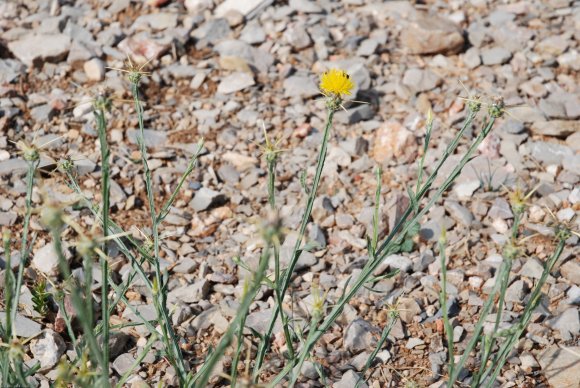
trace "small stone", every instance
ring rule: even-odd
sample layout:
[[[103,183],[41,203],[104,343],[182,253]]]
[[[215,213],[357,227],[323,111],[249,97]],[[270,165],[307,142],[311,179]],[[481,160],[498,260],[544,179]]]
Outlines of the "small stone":
[[[541,135],[558,137],[563,138],[575,133],[580,133],[580,121],[570,120],[552,120],[550,121],[542,121],[533,123],[531,127],[531,131],[535,134]]]
[[[105,65],[103,61],[97,58],[94,58],[86,62],[85,62],[83,67],[88,79],[94,81],[100,81],[104,80],[105,76]]]
[[[463,225],[468,227],[472,225],[474,218],[473,214],[466,208],[455,201],[447,200],[444,205],[446,209],[452,217]]]
[[[544,351],[538,356],[538,360],[541,366],[543,375],[548,379],[548,383],[554,387],[576,387],[580,378],[580,371],[578,367],[580,363],[580,346],[572,347],[562,347],[554,345]]]
[[[519,358],[521,363],[521,367],[524,371],[529,372],[531,372],[533,368],[534,369],[539,368],[540,366],[533,355],[529,352],[525,351],[519,355]]]
[[[241,33],[240,39],[250,44],[258,44],[263,43],[266,39],[266,35],[261,25],[257,22],[253,22],[246,24]]]
[[[352,388],[358,385],[358,388],[368,388],[368,384],[364,380],[363,378],[358,375],[355,371],[351,370],[347,370],[342,376],[341,380],[333,384],[331,388]]]
[[[566,341],[576,337],[580,334],[580,321],[578,309],[574,307],[570,307],[558,316],[547,321],[547,325],[551,327],[554,330],[558,330],[562,339]]]
[[[227,201],[227,197],[223,194],[208,188],[203,187],[198,190],[189,205],[196,211],[199,212],[204,211],[216,206],[223,204]]]
[[[507,62],[511,59],[512,55],[510,51],[502,47],[492,47],[494,48],[483,49],[481,53],[482,60],[484,65],[498,65],[503,64]]]
[[[412,349],[416,347],[416,346],[423,345],[425,342],[419,338],[415,338],[413,337],[411,338],[410,338],[405,346],[406,349]]]
[[[580,263],[575,260],[570,260],[563,264],[560,268],[560,273],[570,282],[576,285],[580,286]]]
[[[135,358],[129,353],[124,353],[126,354],[122,354],[115,359],[112,364],[113,369],[121,376],[130,371],[133,366],[135,362]]]
[[[64,353],[66,349],[66,344],[60,335],[52,330],[48,329],[44,331],[44,337],[39,340],[33,340],[30,346],[31,351],[35,358],[40,362],[41,370],[48,371],[57,364]]]
[[[388,163],[391,159],[400,157],[406,154],[407,150],[416,148],[415,136],[401,124],[398,121],[390,120],[381,125],[383,126],[376,131],[374,142],[371,153],[373,159],[379,163]]]
[[[479,49],[475,47],[472,47],[467,50],[463,56],[463,61],[467,68],[472,69],[476,68],[481,65],[481,58],[480,54]]]
[[[254,77],[250,74],[245,72],[237,72],[225,77],[220,83],[217,89],[217,92],[223,94],[230,94],[239,91],[243,90],[251,86],[255,85]]]
[[[511,208],[509,204],[504,198],[498,197],[494,201],[487,215],[492,218],[509,219],[513,218],[513,214]]]
[[[437,75],[433,72],[429,70],[424,70],[416,68],[411,68],[406,71],[404,75],[402,80],[403,84],[407,86],[412,89],[414,93],[417,93],[431,90],[438,86],[442,83],[442,79]]]
[[[535,258],[527,259],[519,272],[520,276],[525,276],[529,278],[540,279],[544,270],[544,266]]]
[[[299,12],[306,13],[320,13],[324,10],[318,5],[316,1],[306,0],[290,0],[288,5],[293,9]]]
[[[471,198],[473,194],[480,186],[480,181],[469,181],[465,182],[459,183],[454,186],[454,191],[459,199],[464,200],[472,199]]]
[[[28,338],[37,336],[42,330],[42,326],[38,323],[34,321],[19,314],[17,314],[14,322],[13,323],[13,329],[15,334],[20,337],[26,337]],[[0,321],[5,328],[6,322],[6,314],[4,311],[0,311]]]
[[[166,144],[167,140],[167,134],[161,131],[148,129],[144,129],[143,133],[145,146],[149,148],[161,148]],[[128,130],[126,133],[127,138],[131,144],[138,144],[137,140],[140,135],[140,130]]]
[[[506,296],[505,294],[506,301],[510,302],[521,303],[526,294],[526,288],[525,284],[522,280],[518,280],[511,284],[506,291]]]
[[[49,276],[55,276],[59,271],[59,258],[57,254],[53,243],[48,243],[48,244],[39,249],[35,254],[33,258],[32,263],[36,269],[40,270],[40,271]],[[70,260],[72,256],[68,250],[65,244],[63,244],[63,253],[66,260]]]
[[[302,50],[312,45],[313,42],[304,25],[302,24],[296,24],[287,28],[283,35],[285,40],[293,49],[297,51]]]
[[[234,10],[249,18],[250,14],[251,15],[262,6],[266,5],[271,3],[271,1],[265,0],[246,0],[242,1],[238,0],[226,0],[217,7],[215,11],[216,16],[220,17],[223,16],[230,11]]]
[[[376,273],[381,274],[385,272],[388,268],[393,269],[399,269],[402,273],[407,272],[411,270],[413,264],[411,260],[405,256],[401,255],[393,254],[395,255],[390,255],[385,258],[377,268]]]
[[[367,56],[367,57],[375,53],[379,44],[375,39],[366,39],[362,41],[357,50],[357,56]]]
[[[379,330],[368,322],[359,318],[350,323],[350,324],[346,330],[344,338],[344,345],[347,350],[355,354],[368,349],[373,348],[376,344],[377,340],[373,335]]]
[[[410,25],[403,29],[400,39],[402,44],[408,49],[411,54],[427,54],[450,53],[456,53],[461,50],[464,44],[464,39],[461,30],[453,23],[443,18],[433,15],[419,15]]]
[[[320,92],[315,83],[310,77],[306,76],[298,75],[294,75],[284,80],[283,87],[285,96],[290,97],[297,97],[308,98],[316,96],[320,94]]]
[[[535,141],[537,142],[532,142],[529,146],[531,152],[531,156],[542,163],[548,165],[553,164],[558,165],[562,165],[564,158],[572,158],[574,155],[573,151],[568,147],[559,144],[540,141]]]
[[[70,48],[71,44],[71,39],[68,35],[62,34],[46,34],[38,35],[30,34],[18,40],[14,41],[8,43],[8,48],[14,55],[17,58],[28,67],[40,67],[45,61],[54,62],[64,59]]]
[[[192,284],[186,286],[182,286],[177,288],[173,290],[168,293],[167,298],[168,303],[173,303],[178,300],[184,303],[195,303],[200,301],[206,298],[210,288],[210,284],[207,280],[203,279],[202,280],[198,280]]]
[[[229,37],[233,33],[228,22],[225,18],[216,18],[208,21],[199,27],[190,34],[199,41],[201,41],[213,44],[218,42]]]

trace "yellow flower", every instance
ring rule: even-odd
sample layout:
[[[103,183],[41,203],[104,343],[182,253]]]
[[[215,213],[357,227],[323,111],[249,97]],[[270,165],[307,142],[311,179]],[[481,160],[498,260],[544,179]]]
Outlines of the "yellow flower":
[[[349,75],[345,71],[337,69],[331,69],[323,73],[321,79],[319,86],[323,93],[328,96],[333,96],[342,97],[342,95],[351,95],[351,91],[354,87],[354,83]]]

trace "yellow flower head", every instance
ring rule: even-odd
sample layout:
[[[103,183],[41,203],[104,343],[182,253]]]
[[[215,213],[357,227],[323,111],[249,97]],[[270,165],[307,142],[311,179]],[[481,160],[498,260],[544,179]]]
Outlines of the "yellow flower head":
[[[354,83],[349,75],[345,71],[337,69],[330,69],[322,74],[321,80],[319,86],[321,90],[325,95],[330,96],[334,96],[341,97],[344,95],[351,95],[351,91],[354,87]]]

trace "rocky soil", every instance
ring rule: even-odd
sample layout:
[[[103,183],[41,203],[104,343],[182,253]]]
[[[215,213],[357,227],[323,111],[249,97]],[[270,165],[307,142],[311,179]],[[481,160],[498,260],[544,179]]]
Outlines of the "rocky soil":
[[[525,1],[394,1],[152,0],[146,1],[24,0],[0,3],[0,225],[18,237],[22,228],[26,164],[12,142],[23,140],[43,145],[41,181],[32,198],[36,208],[46,197],[66,202],[75,197],[55,164],[67,156],[76,163],[80,187],[92,199],[99,202],[100,155],[91,100],[103,88],[116,96],[109,117],[109,136],[112,146],[112,218],[138,238],[150,225],[136,139],[137,122],[124,73],[110,68],[121,68],[128,55],[150,72],[141,89],[145,106],[146,141],[159,204],[169,196],[201,136],[207,140],[201,161],[174,205],[164,227],[161,264],[170,274],[168,303],[189,364],[197,368],[208,348],[217,342],[235,313],[247,272],[233,262],[233,258],[256,264],[261,244],[257,226],[267,215],[266,167],[259,145],[264,142],[262,123],[285,150],[278,167],[277,200],[286,230],[296,230],[305,201],[299,178],[304,168],[311,177],[326,114],[317,86],[319,73],[334,66],[346,70],[356,82],[355,102],[337,114],[322,182],[308,233],[321,247],[301,256],[288,305],[295,319],[306,317],[312,282],[317,280],[331,304],[341,293],[349,277],[358,274],[367,257],[365,235],[370,231],[375,185],[374,166],[383,166],[382,227],[388,232],[406,202],[406,188],[417,180],[417,158],[422,151],[426,112],[433,109],[435,125],[426,171],[437,161],[465,116],[466,96],[478,94],[489,103],[496,94],[504,98],[509,110],[449,192],[424,219],[412,253],[388,257],[382,270],[400,268],[400,276],[381,281],[355,298],[306,363],[301,383],[310,387],[323,386],[313,362],[323,364],[330,387],[352,387],[385,324],[384,307],[398,301],[402,315],[367,379],[371,387],[441,386],[446,354],[438,299],[440,267],[435,246],[443,228],[448,231],[449,284],[458,354],[465,347],[494,277],[513,216],[508,201],[508,189],[537,187],[522,226],[535,236],[527,242],[526,255],[515,260],[501,328],[509,327],[518,317],[553,248],[550,225],[554,217],[577,226],[580,207],[580,2],[567,0]],[[580,267],[578,237],[572,236],[546,286],[543,301],[510,358],[499,381],[502,387],[577,387],[580,380]],[[53,279],[59,271],[48,234],[33,215],[32,229],[37,235],[30,264],[26,269],[17,326],[19,337],[37,336],[26,346],[26,364],[43,366],[30,383],[48,388],[60,357],[75,357],[67,334],[56,326],[56,310],[43,317],[33,310],[30,289],[41,274]],[[150,335],[146,328],[135,325],[114,334],[110,372],[116,379],[129,369]],[[137,387],[175,384],[175,370],[151,351],[126,384]],[[246,325],[261,333],[275,302],[266,292],[253,305]],[[144,317],[155,317],[149,294],[137,282],[126,296]],[[283,360],[275,341],[263,379],[280,370]],[[129,262],[113,248],[112,268],[121,280],[130,270]],[[66,212],[89,231],[94,221],[89,210],[72,208]],[[112,318],[112,324],[135,321],[136,316],[121,303]],[[70,245],[70,260],[77,276],[82,276],[79,259]],[[460,155],[479,127],[477,123],[459,148]],[[291,248],[294,235],[290,232],[283,246]],[[11,264],[17,267],[19,255],[14,253]],[[232,357],[227,355],[222,364],[228,367]]]

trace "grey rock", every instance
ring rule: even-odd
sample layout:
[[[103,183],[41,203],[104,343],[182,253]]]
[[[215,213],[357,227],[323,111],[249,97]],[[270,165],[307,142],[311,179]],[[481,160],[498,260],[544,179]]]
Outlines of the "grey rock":
[[[283,87],[285,96],[290,97],[296,97],[309,98],[320,95],[320,91],[311,77],[300,75],[294,75],[284,80]]]
[[[186,274],[191,273],[198,267],[198,265],[196,261],[190,258],[186,257],[185,257],[181,259],[180,259],[178,263],[174,268],[173,266],[173,272]]]
[[[241,33],[240,38],[241,40],[250,44],[258,44],[263,43],[266,39],[266,35],[261,25],[257,22],[251,22],[246,24]]]
[[[286,42],[295,50],[299,51],[311,46],[313,42],[311,38],[306,29],[305,25],[301,24],[296,24],[288,27],[284,33],[283,36]]]
[[[542,163],[547,164],[552,164],[561,165],[564,159],[573,157],[574,153],[570,148],[560,144],[538,141],[536,142],[532,142],[529,145],[532,157]]]
[[[352,108],[348,108],[346,112],[343,110],[339,111],[335,114],[335,118],[337,122],[350,125],[363,121],[369,120],[373,118],[375,114],[374,110],[370,104],[363,104]]]
[[[511,210],[510,204],[504,199],[498,196],[494,201],[487,215],[492,218],[509,219],[513,218],[513,214]]]
[[[17,58],[28,67],[40,67],[44,61],[58,61],[65,58],[71,46],[71,39],[68,35],[62,34],[46,34],[38,35],[30,34],[18,40],[14,41],[8,43],[8,48],[14,55]]]
[[[308,13],[322,13],[323,9],[319,6],[317,1],[305,0],[290,0],[288,4],[291,8],[299,12],[310,14]]]
[[[376,273],[379,274],[384,273],[388,269],[398,269],[403,273],[407,272],[411,270],[413,264],[411,260],[405,256],[395,254],[387,256],[377,268]]]
[[[44,331],[44,337],[38,340],[34,340],[31,342],[30,349],[36,360],[40,361],[41,370],[49,370],[57,364],[64,353],[66,349],[66,344],[60,335],[52,330],[48,329]]]
[[[157,314],[154,306],[149,304],[142,304],[140,305],[133,305],[132,304],[133,308],[128,307],[124,310],[122,315],[123,319],[126,319],[133,322],[141,322],[141,318],[148,320],[153,320],[157,318]],[[132,311],[136,309],[136,312]],[[139,313],[140,317],[137,315]]]
[[[144,142],[147,148],[159,148],[164,147],[167,141],[167,133],[157,130],[144,129]],[[138,144],[137,140],[140,135],[140,130],[128,130],[126,133],[128,141],[132,144]]]
[[[159,13],[143,14],[138,17],[133,24],[132,29],[145,29],[161,30],[172,29],[177,26],[178,18],[178,13],[161,12],[157,12]]]
[[[246,0],[242,1],[236,0],[227,0],[222,3],[216,8],[215,13],[218,17],[222,17],[231,11],[236,11],[247,17],[248,19],[252,17],[258,10],[271,4],[273,0]]]
[[[120,332],[116,331],[110,333],[109,342],[109,346],[110,358],[114,358],[120,355],[123,351],[129,342],[132,337],[124,332]],[[100,342],[102,345],[102,338],[98,338],[101,340]]]
[[[500,128],[503,131],[509,134],[518,134],[522,133],[525,129],[525,128],[524,124],[520,121],[512,119],[508,119],[503,122],[503,123]]]
[[[16,222],[17,218],[17,214],[13,212],[4,212],[0,213],[0,226],[11,226]]]
[[[403,84],[407,86],[415,93],[427,91],[433,89],[439,85],[440,85],[442,81],[440,77],[433,72],[429,70],[423,70],[416,68],[411,68],[406,71],[404,75],[402,80]]]
[[[218,42],[229,37],[232,33],[232,31],[227,20],[224,18],[218,18],[216,19],[212,19],[208,21],[199,27],[191,33],[192,36],[198,40],[199,40],[213,44]]]
[[[445,208],[454,219],[460,223],[465,226],[471,226],[474,220],[473,214],[466,208],[457,202],[451,200],[447,200],[444,204]]]
[[[168,303],[173,303],[179,300],[181,302],[190,304],[199,302],[207,297],[208,293],[210,289],[210,284],[206,279],[202,279],[196,281],[192,284],[185,286],[179,287],[173,290],[168,293],[167,298]]]
[[[493,47],[491,48],[483,49],[481,53],[482,61],[484,65],[498,65],[503,64],[509,61],[512,57],[512,53],[508,50],[502,47]]]
[[[44,246],[36,251],[32,260],[34,267],[45,274],[49,276],[55,276],[59,271],[59,258],[57,254],[53,243],[49,243]],[[65,244],[63,244],[63,253],[66,259],[70,260],[72,256],[68,250]]]
[[[472,69],[476,68],[481,65],[481,58],[479,49],[475,47],[471,47],[465,52],[466,53],[462,55],[463,61],[467,68]]]
[[[569,69],[577,71],[580,71],[580,53],[576,50],[569,50],[569,51],[557,57],[558,66],[564,69]]]
[[[567,117],[566,112],[565,102],[553,97],[553,94],[549,98],[541,99],[539,102],[538,106],[547,117],[551,118],[561,119]]]
[[[250,313],[247,317],[246,322],[246,326],[255,330],[259,333],[264,334],[269,324],[270,319],[272,318],[273,310],[269,309]],[[276,333],[280,331],[282,327],[279,316],[274,326],[273,332]]]
[[[379,41],[378,43],[375,39],[364,39],[360,44],[357,50],[357,56],[363,56],[367,57],[375,53],[379,45]]]
[[[568,289],[567,294],[568,300],[567,298],[567,303],[571,305],[580,305],[580,287],[574,285]]]
[[[579,313],[578,308],[572,307],[567,309],[562,313],[556,317],[547,321],[548,326],[549,326],[554,330],[558,330],[560,333],[560,335],[564,341],[570,340],[576,337],[580,334],[580,322]]]
[[[564,169],[572,173],[577,174],[580,170],[580,154],[576,154],[572,156],[564,158],[562,162]]]
[[[332,388],[352,388],[358,385],[358,388],[368,388],[368,384],[364,381],[365,380],[352,370],[348,370],[342,375],[342,379],[332,385]]]
[[[580,263],[575,260],[570,260],[563,264],[560,268],[560,272],[567,280],[573,284],[580,286]]]
[[[505,296],[507,302],[511,302],[522,303],[523,299],[526,294],[526,287],[525,283],[521,280],[517,280],[507,288]]]
[[[240,174],[232,165],[228,164],[224,164],[218,169],[217,173],[220,178],[221,179],[225,182],[231,185],[234,185],[239,182],[240,178]]]
[[[408,49],[411,54],[427,54],[450,53],[456,53],[463,47],[464,39],[460,29],[452,22],[443,18],[433,15],[421,14],[410,23],[410,25],[403,29],[400,37],[402,45]]]
[[[567,387],[571,388],[576,387],[580,378],[580,371],[578,367],[580,363],[580,346],[572,347],[561,347],[554,345],[541,352],[538,357],[538,361],[541,366],[543,375],[547,378],[550,385],[554,387]]]
[[[362,319],[357,319],[350,323],[350,324],[346,330],[344,338],[344,345],[347,350],[355,354],[372,348],[377,344],[377,340],[374,336],[378,331],[378,329],[370,324],[370,323]]]
[[[274,62],[274,57],[268,52],[264,50],[252,47],[246,42],[239,40],[224,40],[214,46],[214,50],[219,53],[223,57],[228,57],[228,56],[241,58],[247,62],[248,64],[253,66],[261,72],[267,72],[269,68]]]
[[[227,201],[227,197],[223,194],[216,191],[208,188],[203,187],[198,190],[189,205],[196,211],[199,212],[207,210],[214,206],[219,206]]]
[[[412,349],[416,347],[416,346],[423,345],[425,342],[419,338],[411,337],[407,342],[407,343],[405,346],[406,349]]]
[[[30,111],[30,114],[33,120],[37,123],[46,123],[50,121],[56,114],[55,109],[49,104],[44,104],[33,107]]]
[[[42,330],[42,326],[38,323],[34,321],[19,314],[17,314],[13,326],[14,333],[19,337],[26,337],[28,338],[37,336]],[[0,311],[0,321],[5,328],[6,326],[6,314],[4,311]]]
[[[28,169],[28,164],[25,160],[19,159],[7,159],[9,160],[4,160],[0,162],[0,175],[13,174],[20,174],[25,173]]]
[[[519,272],[520,276],[525,276],[530,278],[539,279],[543,273],[544,267],[537,259],[533,258],[528,258],[525,262]]]
[[[121,376],[130,371],[135,361],[135,359],[132,355],[128,353],[124,353],[119,356],[114,360],[112,364],[112,368]]]
[[[12,59],[0,59],[0,84],[7,84],[17,80],[20,75],[24,74],[25,68],[19,61]]]
[[[239,91],[243,90],[251,86],[255,85],[254,77],[250,74],[245,72],[236,72],[229,75],[222,79],[217,89],[217,92],[223,94],[230,94]]]
[[[580,133],[580,122],[572,120],[552,120],[548,121],[542,121],[533,123],[531,127],[531,131],[535,134],[541,135],[558,137],[562,138],[570,135],[576,133]]]

